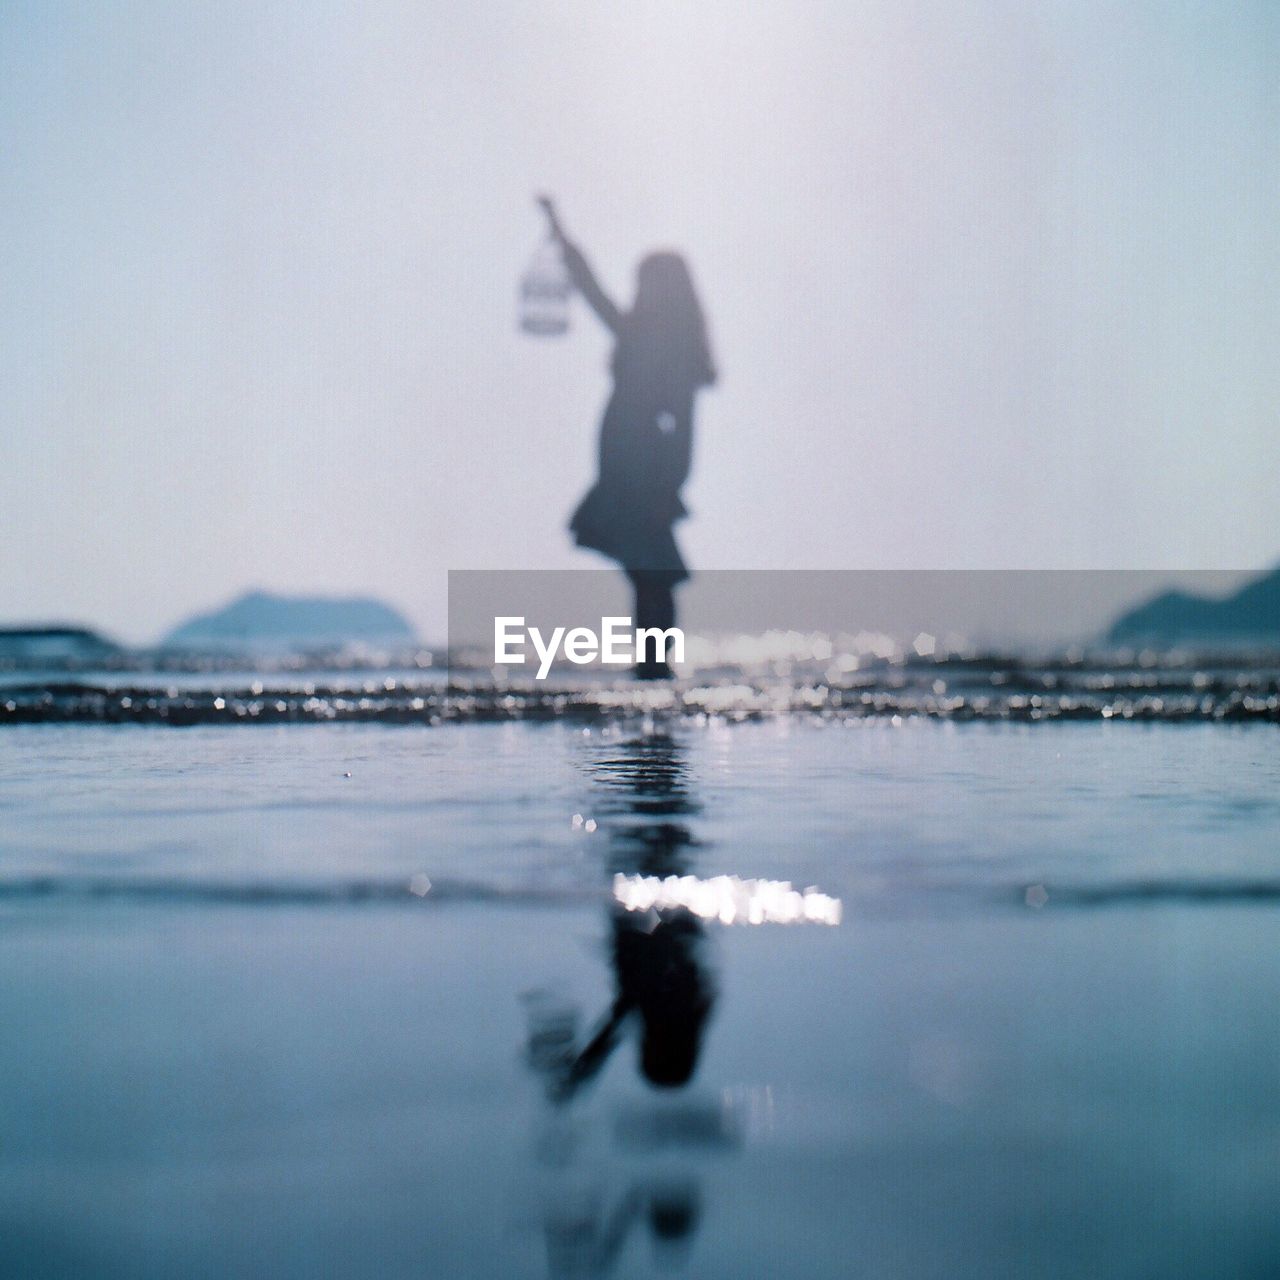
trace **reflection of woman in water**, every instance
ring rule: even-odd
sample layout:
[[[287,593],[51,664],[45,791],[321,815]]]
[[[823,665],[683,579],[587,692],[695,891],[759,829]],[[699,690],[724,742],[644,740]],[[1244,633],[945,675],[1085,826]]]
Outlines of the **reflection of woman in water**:
[[[694,1074],[717,992],[705,953],[708,944],[701,921],[686,910],[630,912],[615,904],[609,914],[609,950],[616,996],[583,1049],[575,1047],[576,1012],[550,1007],[534,1015],[529,1046],[530,1062],[541,1076],[558,1115],[603,1068],[611,1055],[629,1034],[638,1042],[638,1067],[650,1084],[668,1089],[686,1085]],[[550,1148],[549,1164],[560,1181],[543,1217],[550,1272],[557,1277],[603,1277],[615,1269],[628,1238],[644,1223],[663,1269],[679,1264],[694,1240],[701,1213],[701,1197],[691,1169],[677,1177],[633,1179],[621,1198],[610,1195],[605,1184],[594,1185],[586,1196],[575,1195],[566,1171],[572,1145],[564,1149]],[[695,838],[684,820],[699,809],[689,790],[687,770],[676,742],[660,736],[622,744],[592,770],[602,793],[597,810],[607,821],[610,872],[659,876],[687,874]],[[718,1105],[710,1128],[693,1112],[679,1112],[677,1140],[685,1151],[698,1146],[720,1147],[727,1139]],[[659,1146],[673,1141],[664,1130],[654,1129],[651,1140]]]
[[[598,1073],[630,1025],[639,1039],[639,1067],[645,1078],[655,1086],[672,1088],[688,1083],[696,1068],[704,1030],[714,1003],[715,988],[705,956],[706,942],[703,924],[685,908],[633,913],[615,904],[610,917],[610,951],[615,980],[615,1001],[587,1045],[567,1062],[557,1088],[566,1099]],[[662,877],[688,873],[687,849],[694,842],[686,824],[675,820],[695,810],[684,783],[684,769],[673,742],[659,738],[633,744],[601,771],[601,780],[621,791],[621,815],[631,819],[611,829],[612,870],[623,873]]]
[[[674,537],[673,524],[688,514],[679,495],[690,469],[694,404],[697,391],[716,382],[716,373],[703,315],[687,265],[678,253],[652,252],[639,263],[633,307],[625,313],[605,294],[580,250],[566,238],[550,200],[541,201],[574,284],[616,340],[611,362],[614,386],[601,422],[598,479],[571,517],[570,527],[579,545],[602,552],[623,566],[635,592],[634,625],[667,629],[675,624],[674,587],[689,576]],[[664,661],[652,661],[637,668],[640,677],[657,678],[670,674]]]
[[[701,924],[688,910],[640,913],[615,908],[612,920],[612,956],[617,992],[612,1008],[589,1043],[570,1063],[561,1087],[566,1097],[595,1075],[622,1038],[629,1019],[637,1027],[641,1073],[654,1086],[679,1087],[689,1082],[696,1068],[704,1028],[715,996],[701,953],[705,939]]]

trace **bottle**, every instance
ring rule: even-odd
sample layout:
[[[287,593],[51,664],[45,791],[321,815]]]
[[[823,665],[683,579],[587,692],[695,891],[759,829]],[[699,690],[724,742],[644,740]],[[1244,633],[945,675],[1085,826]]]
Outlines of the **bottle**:
[[[561,336],[569,330],[569,300],[572,289],[571,281],[558,244],[550,237],[540,243],[521,279],[519,290],[519,327],[525,333],[537,336]]]

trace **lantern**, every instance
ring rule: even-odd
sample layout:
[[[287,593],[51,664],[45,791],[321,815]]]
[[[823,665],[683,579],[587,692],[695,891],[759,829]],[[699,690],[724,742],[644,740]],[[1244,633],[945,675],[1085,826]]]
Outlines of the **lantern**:
[[[569,301],[572,285],[557,242],[549,237],[539,245],[521,279],[519,289],[519,327],[525,333],[537,336],[560,336],[569,330]]]

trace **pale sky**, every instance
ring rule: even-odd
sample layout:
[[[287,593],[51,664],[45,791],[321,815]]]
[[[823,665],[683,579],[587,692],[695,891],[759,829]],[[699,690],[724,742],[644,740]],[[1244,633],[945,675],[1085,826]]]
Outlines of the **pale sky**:
[[[443,627],[446,569],[601,566],[570,545],[564,522],[593,475],[596,423],[608,388],[606,339],[579,305],[567,339],[533,341],[515,331],[515,284],[541,233],[532,193],[549,189],[609,287],[625,302],[636,258],[661,245],[688,253],[710,317],[724,380],[702,403],[682,544],[694,568],[1263,568],[1280,558],[1275,477],[1280,364],[1280,7],[1272,3],[907,2],[429,3],[22,4],[0,6],[0,512],[0,621],[82,620],[137,642],[246,588],[379,594],[433,635]]]

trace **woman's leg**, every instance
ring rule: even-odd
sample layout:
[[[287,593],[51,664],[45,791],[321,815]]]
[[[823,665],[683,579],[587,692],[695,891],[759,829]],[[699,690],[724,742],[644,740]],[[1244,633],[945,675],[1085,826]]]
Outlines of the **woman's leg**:
[[[633,625],[638,629],[655,628],[664,631],[675,625],[674,585],[671,574],[663,571],[628,570],[628,575],[634,590]],[[652,642],[646,646],[645,661],[637,663],[636,674],[641,678],[669,678],[671,674],[667,661],[667,642],[663,641],[656,656]]]

